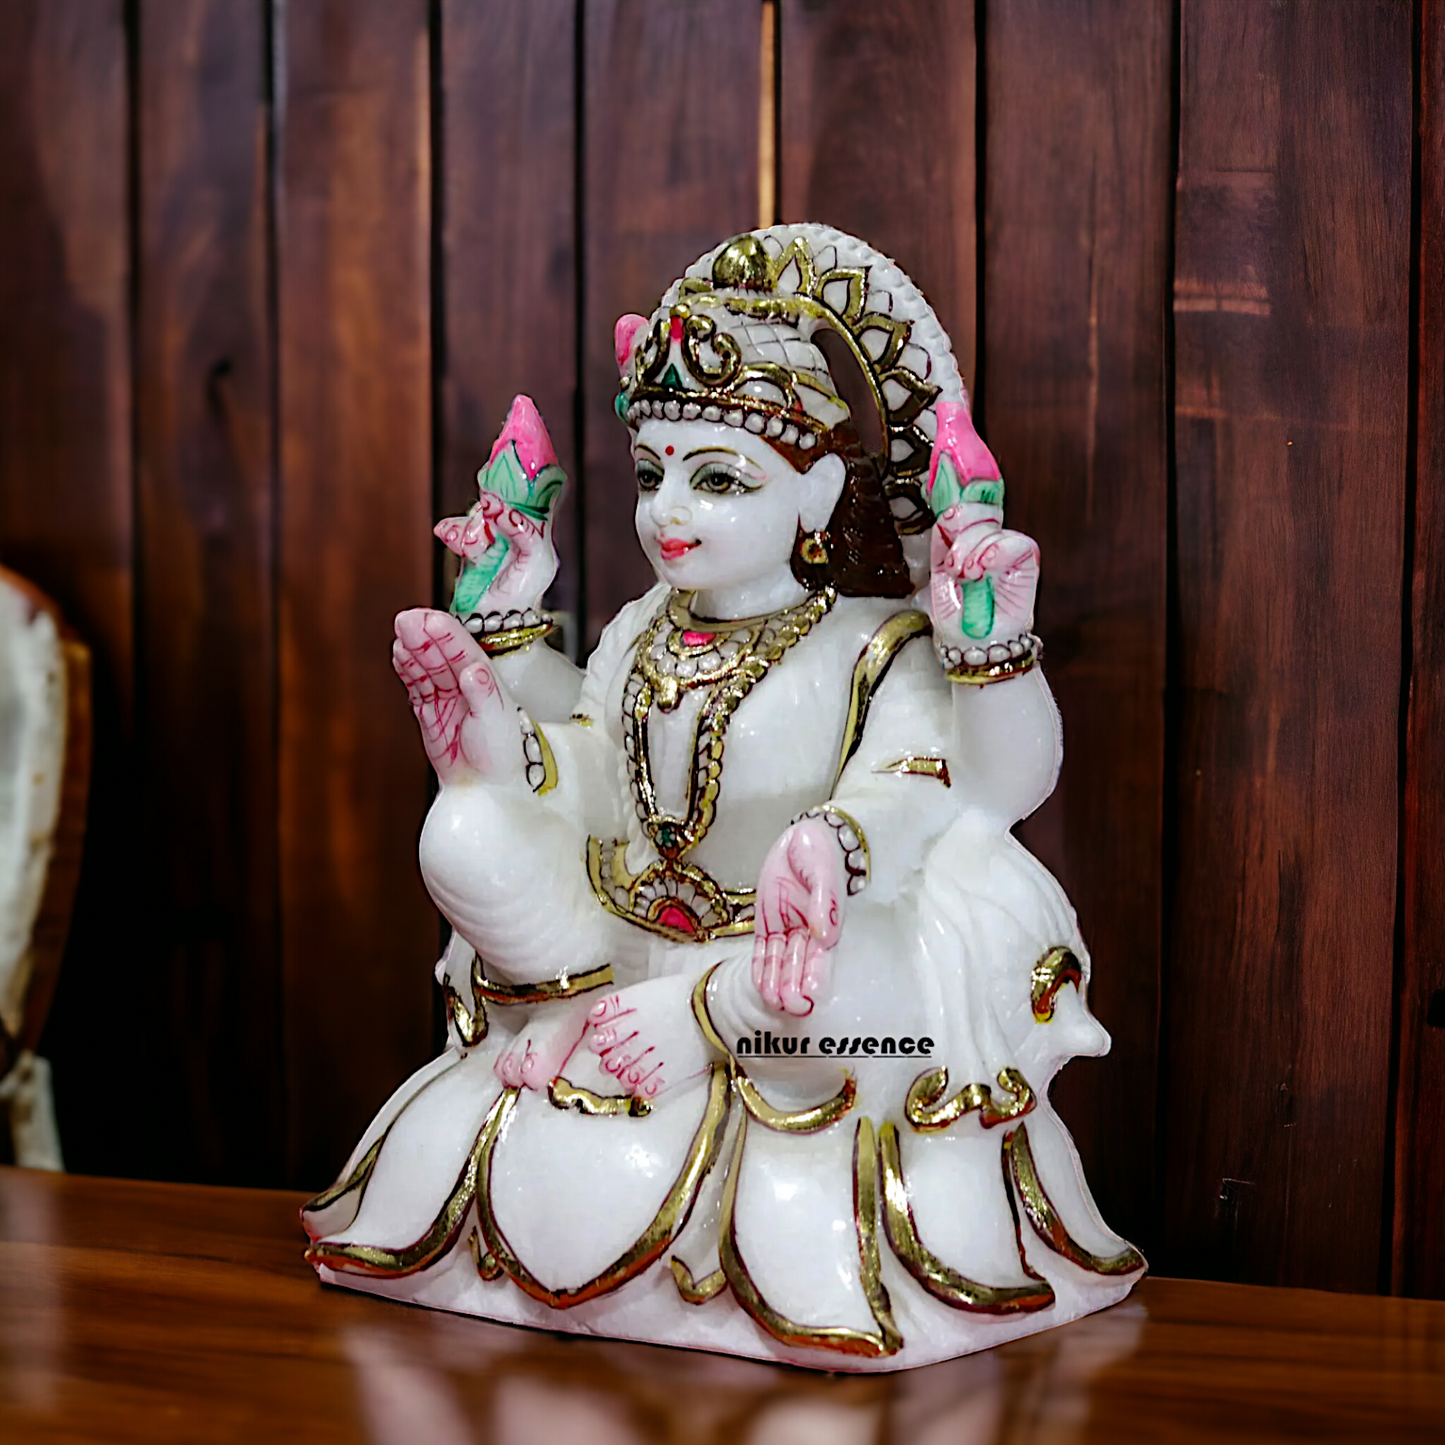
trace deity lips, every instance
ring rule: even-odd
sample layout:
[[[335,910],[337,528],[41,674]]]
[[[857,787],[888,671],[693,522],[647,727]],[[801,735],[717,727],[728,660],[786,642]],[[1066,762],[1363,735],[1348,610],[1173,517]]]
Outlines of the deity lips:
[[[690,542],[674,538],[666,538],[659,543],[659,550],[662,558],[667,561],[677,561],[698,545],[696,541]]]

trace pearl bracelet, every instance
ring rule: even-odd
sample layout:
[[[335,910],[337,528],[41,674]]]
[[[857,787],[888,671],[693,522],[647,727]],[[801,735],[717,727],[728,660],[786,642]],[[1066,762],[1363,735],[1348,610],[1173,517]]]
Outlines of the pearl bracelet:
[[[848,877],[847,892],[850,897],[860,891],[868,881],[870,873],[870,860],[866,839],[857,821],[841,809],[830,803],[804,812],[797,821],[809,818],[820,818],[833,832],[844,857],[844,866]]]
[[[465,619],[463,625],[489,656],[499,656],[520,650],[544,638],[556,629],[556,621],[549,615],[527,608],[487,613],[474,613]]]
[[[960,648],[944,643],[937,649],[948,680],[957,684],[981,686],[1019,676],[1033,669],[1039,661],[1043,644],[1036,634],[1026,632],[1008,641]]]

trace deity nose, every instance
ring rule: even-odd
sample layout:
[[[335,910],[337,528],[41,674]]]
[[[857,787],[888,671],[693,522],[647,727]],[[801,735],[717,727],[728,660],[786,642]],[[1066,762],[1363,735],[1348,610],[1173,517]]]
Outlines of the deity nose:
[[[684,485],[669,475],[653,497],[653,512],[658,526],[686,526],[691,520],[691,509],[688,503],[688,493]]]

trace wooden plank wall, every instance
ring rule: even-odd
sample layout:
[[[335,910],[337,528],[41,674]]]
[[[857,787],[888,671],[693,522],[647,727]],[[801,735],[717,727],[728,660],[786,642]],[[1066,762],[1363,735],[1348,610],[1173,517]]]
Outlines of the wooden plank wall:
[[[580,245],[584,287],[580,312],[582,375],[580,415],[586,523],[584,543],[585,623],[589,645],[621,603],[640,594],[655,580],[631,533],[637,485],[612,404],[618,390],[612,324],[625,312],[649,313],[670,281],[712,244],[756,224],[761,6],[714,0],[678,5],[672,0],[583,0],[580,175],[582,206]]]
[[[1398,1059],[1396,1073],[1391,1282],[1394,1292],[1445,1296],[1445,1234],[1439,1223],[1445,1192],[1445,948],[1445,878],[1441,874],[1439,838],[1445,829],[1445,631],[1438,620],[1445,615],[1445,288],[1439,281],[1445,274],[1445,6],[1433,2],[1425,7],[1420,38],[1416,196],[1418,210],[1417,301],[1413,323],[1419,377],[1413,398],[1416,431],[1414,467],[1405,475],[1413,510],[1413,554],[1410,560],[1410,676],[1401,879],[1403,894],[1403,959],[1397,975]]]
[[[1445,380],[1439,276],[1445,257],[1445,22],[1436,0],[463,0],[17,0],[0,9],[0,559],[50,590],[96,649],[99,728],[90,838],[77,922],[49,1034],[69,1162],[79,1170],[274,1184],[322,1182],[386,1091],[434,1047],[437,922],[413,866],[429,780],[386,654],[392,612],[445,591],[430,521],[461,506],[514,391],[538,398],[570,476],[556,597],[579,651],[648,576],[631,538],[632,485],[613,402],[612,319],[642,309],[707,245],[763,219],[823,219],[896,255],[936,303],[1008,480],[1011,519],[1044,547],[1040,624],[1068,738],[1061,787],[1022,834],[1071,891],[1095,956],[1094,1005],[1115,1040],[1107,1061],[1075,1064],[1057,1090],[1105,1212],[1167,1272],[1445,1296],[1445,976],[1435,942],[1445,924],[1439,848],[1445,660],[1433,622],[1445,603]]]
[[[1165,349],[1171,190],[1171,16],[1153,0],[1038,0],[989,9],[985,27],[986,123],[980,425],[1002,461],[1015,525],[1037,537],[1045,563],[1038,626],[1048,648],[1048,674],[1063,713],[1068,762],[1056,796],[1020,833],[1067,886],[1096,962],[1091,1000],[1114,1038],[1105,1063],[1066,1072],[1057,1089],[1059,1107],[1074,1127],[1103,1211],[1126,1233],[1148,1238],[1157,1215],[1154,1157],[1139,1141],[1155,1137],[1160,933],[1168,473]]]
[[[465,513],[477,497],[474,478],[513,396],[522,391],[537,401],[568,477],[578,478],[578,293],[576,149],[582,128],[576,110],[578,0],[530,0],[524,5],[476,4],[474,0],[446,0],[433,18],[438,87],[432,140],[437,189],[433,226],[437,408],[436,471],[440,515]],[[580,488],[573,484],[564,499],[555,530],[560,561],[554,606],[577,617],[582,574]]]
[[[1189,0],[1184,9],[1175,277],[1179,738],[1173,769],[1180,864],[1168,922],[1172,947],[1166,985],[1164,1134],[1175,1152],[1166,1175],[1168,1248],[1196,1267],[1274,1282],[1369,1290],[1380,1276],[1394,957],[1404,512],[1409,391],[1411,16],[1407,5],[1241,6],[1226,0]],[[1252,1046],[1222,1053],[1221,1030]]]
[[[149,964],[138,983],[160,1046],[146,1052],[146,1111],[163,1111],[172,1137],[170,1167],[188,1173],[272,1173],[284,1168],[284,1074],[278,990],[275,603],[273,583],[275,350],[270,288],[267,46],[263,12],[204,0],[147,0],[136,12],[136,282],[134,322],[137,695],[141,928],[150,942]]]

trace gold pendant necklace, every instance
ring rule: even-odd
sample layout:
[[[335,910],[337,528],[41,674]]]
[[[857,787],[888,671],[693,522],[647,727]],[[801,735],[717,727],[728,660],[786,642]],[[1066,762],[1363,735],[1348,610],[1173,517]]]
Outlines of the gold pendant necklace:
[[[701,841],[713,821],[720,782],[726,729],[735,711],[759,680],[831,610],[838,595],[831,585],[793,605],[767,616],[717,624],[700,623],[687,611],[685,595],[674,592],[639,640],[623,700],[624,739],[638,815],[649,837],[665,862],[678,859]],[[662,813],[657,803],[648,747],[648,716],[655,702],[664,712],[676,709],[683,691],[711,687],[695,725],[686,814],[680,818]]]
[[[787,627],[794,615],[808,612],[813,596],[778,612],[727,621],[700,620],[693,617],[688,603],[694,594],[673,591],[639,644],[636,654],[657,703],[666,712],[676,708],[684,691],[718,683],[730,675],[756,650],[765,633],[780,626]]]

